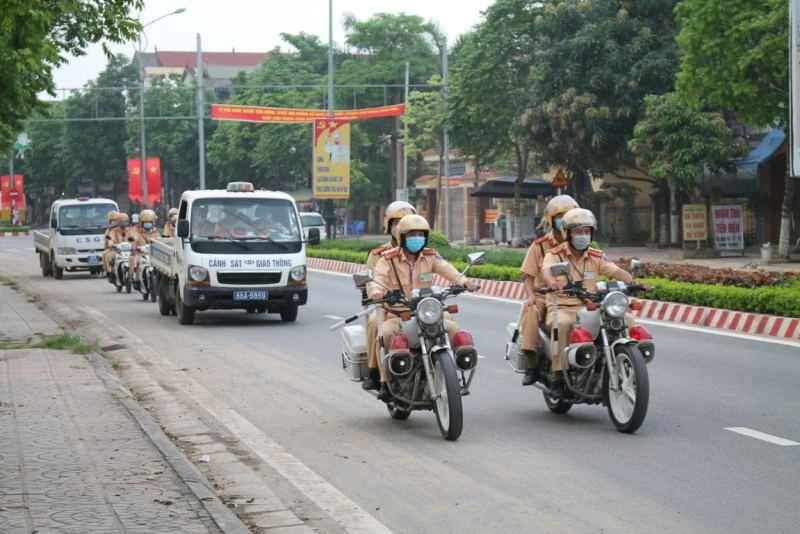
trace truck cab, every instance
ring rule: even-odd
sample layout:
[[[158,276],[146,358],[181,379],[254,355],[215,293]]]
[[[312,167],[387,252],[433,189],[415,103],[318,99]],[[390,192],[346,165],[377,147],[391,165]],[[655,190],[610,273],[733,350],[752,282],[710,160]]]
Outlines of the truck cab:
[[[118,204],[111,199],[101,198],[78,197],[71,199],[59,199],[54,202],[50,209],[49,224],[47,230],[34,230],[34,238],[35,248],[39,255],[43,275],[61,279],[64,272],[87,271],[97,275],[103,270],[101,257],[104,247],[104,233],[107,227],[107,217],[109,212],[118,210]]]
[[[195,312],[212,309],[243,309],[253,313],[280,313],[282,320],[289,322],[296,320],[299,306],[306,304],[308,296],[305,245],[299,214],[293,198],[286,193],[274,191],[256,191],[249,182],[233,182],[224,190],[185,191],[180,200],[176,236],[151,245],[151,263],[159,274],[159,295],[162,299],[161,313],[170,312],[167,306],[173,306],[180,323],[187,324],[193,322]],[[319,243],[319,231],[313,231],[306,242]]]

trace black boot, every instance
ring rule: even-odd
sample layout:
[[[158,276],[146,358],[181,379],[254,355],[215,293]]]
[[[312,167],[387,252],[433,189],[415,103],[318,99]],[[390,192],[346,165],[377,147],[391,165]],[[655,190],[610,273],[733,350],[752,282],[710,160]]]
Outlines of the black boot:
[[[380,389],[377,397],[379,400],[386,401],[392,398],[391,394],[386,383],[382,382],[380,386]]]
[[[563,398],[565,391],[565,387],[564,383],[563,378],[558,378],[551,380],[550,389],[550,396],[554,398]]]
[[[379,372],[377,368],[369,368],[369,372],[368,376],[362,383],[362,389],[367,390],[376,390],[380,388],[380,377]]]
[[[528,386],[532,385],[539,380],[539,374],[537,369],[532,368],[528,368],[525,373],[522,382],[522,386]]]

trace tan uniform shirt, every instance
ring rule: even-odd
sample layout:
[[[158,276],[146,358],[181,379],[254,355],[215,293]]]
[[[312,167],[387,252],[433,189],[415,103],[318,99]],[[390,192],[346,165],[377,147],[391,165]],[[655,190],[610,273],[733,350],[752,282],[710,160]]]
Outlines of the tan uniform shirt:
[[[134,227],[131,237],[133,238],[131,255],[134,255],[138,252],[136,247],[143,245],[150,244],[151,239],[160,237],[160,235],[155,227],[149,230],[146,230],[138,225]]]
[[[534,241],[528,249],[522,265],[520,269],[522,273],[526,274],[534,279],[534,288],[539,289],[546,286],[544,278],[542,274],[542,266],[544,258],[548,251],[560,244],[552,230],[544,236]]]
[[[371,250],[368,255],[366,266],[368,270],[374,270],[377,263],[383,253],[390,250],[396,246],[391,241],[381,246]]]
[[[543,260],[542,271],[557,263],[568,262],[570,269],[570,275],[575,282],[581,281],[586,289],[592,293],[596,292],[596,282],[601,275],[610,278],[616,278],[618,272],[622,270],[615,264],[605,259],[603,251],[589,247],[583,254],[579,253],[577,257],[573,255],[569,244],[565,242],[549,251]],[[558,294],[557,298],[559,307],[577,307],[582,305],[581,300],[576,297]],[[563,287],[567,282],[566,276],[559,276],[557,280],[559,287]],[[551,311],[552,303],[549,297],[547,301],[548,311]]]
[[[433,275],[437,274],[454,283],[460,280],[466,281],[456,269],[439,255],[435,249],[425,248],[417,257],[414,263],[409,262],[399,246],[383,254],[375,266],[374,273],[375,280],[395,290],[401,289],[408,298],[412,290],[417,289],[430,288],[433,284]],[[386,291],[386,289],[374,282],[370,282],[367,287],[369,296],[378,291]],[[395,274],[392,264],[396,267],[396,271],[399,278]]]
[[[108,248],[113,248],[113,245],[128,241],[127,240],[128,234],[126,228],[120,227],[114,227],[109,231],[107,239]]]
[[[165,225],[163,231],[163,235],[166,237],[175,237],[176,225],[170,221],[168,221]]]

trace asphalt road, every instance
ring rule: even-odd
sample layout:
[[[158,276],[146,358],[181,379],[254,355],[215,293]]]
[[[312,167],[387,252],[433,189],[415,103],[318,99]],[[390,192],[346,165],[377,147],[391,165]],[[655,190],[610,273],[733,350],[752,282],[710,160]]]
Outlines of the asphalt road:
[[[221,405],[229,408],[393,532],[553,532],[800,532],[800,446],[783,446],[778,438],[800,443],[800,347],[662,326],[652,326],[658,353],[649,368],[651,393],[647,420],[634,436],[616,432],[604,407],[575,407],[566,415],[550,414],[538,389],[520,387],[521,378],[502,360],[505,324],[516,319],[519,304],[472,296],[459,297],[457,323],[472,331],[482,358],[469,396],[464,399],[464,433],[453,443],[442,440],[432,412],[414,412],[408,421],[393,421],[379,402],[365,393],[341,371],[338,333],[327,330],[336,319],[359,311],[358,294],[348,277],[315,272],[310,275],[310,298],[295,324],[283,324],[277,315],[249,315],[242,312],[199,312],[193,326],[180,326],[174,317],[160,317],[155,304],[143,302],[138,294],[118,294],[103,280],[69,273],[60,281],[40,276],[31,238],[0,238],[0,268],[31,288],[123,326],[144,345],[201,385]]]

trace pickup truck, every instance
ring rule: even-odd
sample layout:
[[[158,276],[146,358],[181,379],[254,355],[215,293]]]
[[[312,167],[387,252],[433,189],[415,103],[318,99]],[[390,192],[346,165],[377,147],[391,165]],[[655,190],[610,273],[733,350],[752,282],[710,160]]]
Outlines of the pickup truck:
[[[308,240],[304,240],[298,211],[293,198],[286,193],[273,191],[256,191],[250,182],[232,182],[223,190],[197,190],[184,192],[180,200],[176,235],[170,238],[154,239],[150,246],[150,262],[154,272],[160,313],[165,316],[174,313],[180,324],[193,324],[197,311],[224,309],[243,309],[250,313],[278,313],[284,322],[296,321],[298,307],[307,303],[306,257],[305,250],[306,243],[319,244],[319,230],[310,229]]]
[[[104,249],[104,233],[107,227],[107,217],[109,212],[118,210],[118,204],[111,199],[79,197],[72,199],[61,198],[53,203],[50,210],[49,225],[47,229],[33,231],[35,251],[39,254],[39,260],[42,276],[52,276],[56,279],[62,279],[65,271],[72,272],[88,270],[91,274],[98,274],[103,270],[101,256]]]

